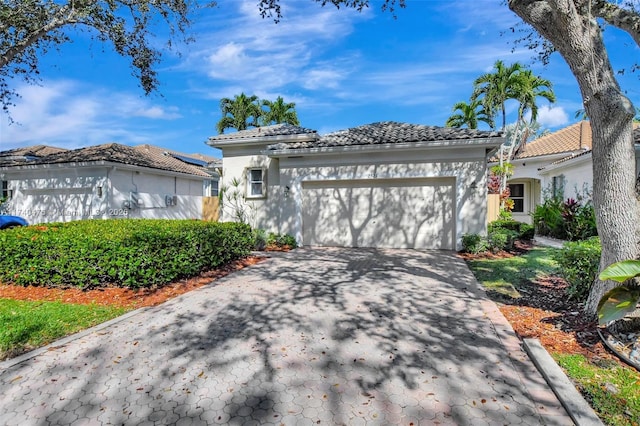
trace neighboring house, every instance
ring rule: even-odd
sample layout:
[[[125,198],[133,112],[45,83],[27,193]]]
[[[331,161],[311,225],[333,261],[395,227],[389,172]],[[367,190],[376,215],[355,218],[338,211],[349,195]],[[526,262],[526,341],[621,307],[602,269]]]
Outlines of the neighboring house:
[[[523,146],[512,162],[514,166],[514,175],[509,179],[508,184],[515,206],[512,214],[515,220],[528,223],[533,223],[531,215],[536,205],[541,204],[545,197],[556,196],[565,200],[569,198],[578,198],[590,194],[593,188],[592,151],[592,133],[589,121],[581,121],[555,132],[536,139]],[[636,174],[638,174],[640,165],[639,159],[640,155],[640,129],[636,129],[634,133],[636,144]]]
[[[225,191],[223,220],[232,220],[237,217],[237,208],[245,209],[250,225],[273,232],[291,234],[303,245],[322,246],[414,248],[455,250],[460,248],[462,235],[468,233],[486,232],[487,191],[486,187],[487,161],[504,139],[496,132],[436,127],[383,121],[320,136],[316,131],[284,124],[262,127],[209,138],[208,144],[223,151],[223,184]],[[227,201],[236,193],[239,205]]]
[[[142,145],[133,147],[113,143],[72,150],[40,146],[23,148],[0,152],[0,180],[4,198],[9,198],[2,208],[8,213],[25,217],[30,224],[96,218],[134,217],[139,218],[202,218],[203,197],[211,194],[214,180],[216,189],[219,176],[220,161],[210,157],[177,153],[149,145]]]

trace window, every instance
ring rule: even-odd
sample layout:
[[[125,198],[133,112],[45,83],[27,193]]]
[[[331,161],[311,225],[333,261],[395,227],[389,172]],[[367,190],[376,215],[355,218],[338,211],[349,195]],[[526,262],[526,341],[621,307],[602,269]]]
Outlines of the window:
[[[219,181],[217,180],[211,180],[209,185],[210,193],[209,195],[215,197],[219,195]]]
[[[517,213],[524,213],[524,184],[509,184],[510,195],[510,199],[514,200],[514,207],[512,212]]]
[[[266,184],[265,180],[266,174],[266,170],[261,168],[252,168],[247,170],[247,192],[246,194],[247,198],[258,198],[266,196]]]
[[[12,192],[8,187],[8,181],[1,181],[0,189],[0,200],[6,199],[10,199],[12,196]]]
[[[564,199],[564,178],[563,174],[558,176],[554,176],[552,179],[552,196],[555,198]]]

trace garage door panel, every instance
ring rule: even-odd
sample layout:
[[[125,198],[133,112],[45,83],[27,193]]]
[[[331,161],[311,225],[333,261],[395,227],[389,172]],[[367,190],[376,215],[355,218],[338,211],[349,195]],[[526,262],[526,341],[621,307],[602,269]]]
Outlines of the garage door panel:
[[[373,180],[330,182],[312,182],[303,184],[303,239],[305,245],[362,247],[433,248],[451,249],[453,245],[454,215],[454,204],[453,179],[396,179],[394,180]]]

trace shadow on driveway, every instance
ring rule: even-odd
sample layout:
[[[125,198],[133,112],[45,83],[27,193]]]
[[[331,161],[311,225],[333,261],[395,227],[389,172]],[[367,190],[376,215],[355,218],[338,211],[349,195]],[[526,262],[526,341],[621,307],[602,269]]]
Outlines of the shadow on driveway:
[[[245,269],[178,298],[7,369],[0,375],[0,424],[70,424],[75,421],[108,424],[190,424],[436,424],[572,424],[531,363],[520,350],[516,339],[500,319],[464,262],[451,252],[400,250],[339,249],[298,249]]]

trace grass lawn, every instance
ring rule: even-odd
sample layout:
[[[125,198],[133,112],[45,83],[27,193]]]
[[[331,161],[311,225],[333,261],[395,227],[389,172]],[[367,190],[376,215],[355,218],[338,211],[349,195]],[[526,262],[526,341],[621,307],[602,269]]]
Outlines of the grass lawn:
[[[631,426],[640,424],[640,373],[631,367],[623,366],[613,361],[591,360],[584,355],[572,353],[550,353],[589,402],[605,424]],[[521,255],[504,258],[479,258],[467,260],[469,267],[494,301],[507,305],[519,305],[551,310],[556,309],[563,303],[550,303],[549,299],[541,299],[537,304],[534,294],[539,291],[537,282],[558,273],[558,267],[552,256],[557,249],[541,247],[537,247]],[[558,330],[559,332],[576,334],[574,330]]]
[[[58,302],[26,301],[0,299],[0,349],[0,361],[12,357],[52,342],[60,338],[124,314],[128,310],[123,308],[104,306],[71,304]]]

